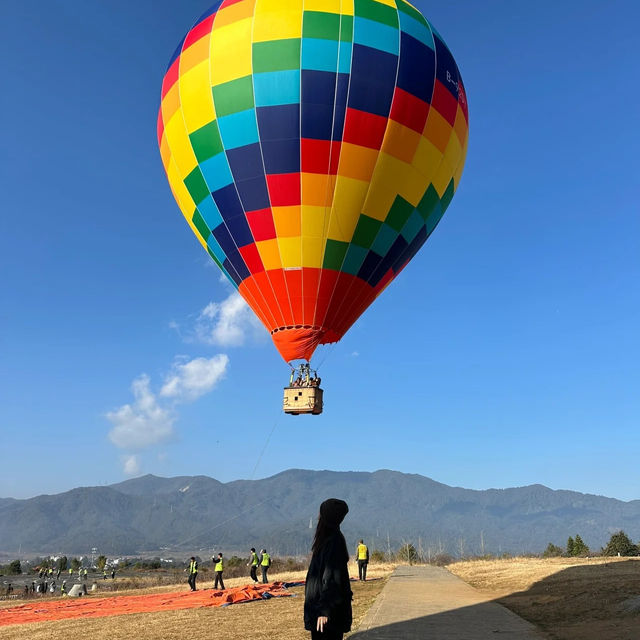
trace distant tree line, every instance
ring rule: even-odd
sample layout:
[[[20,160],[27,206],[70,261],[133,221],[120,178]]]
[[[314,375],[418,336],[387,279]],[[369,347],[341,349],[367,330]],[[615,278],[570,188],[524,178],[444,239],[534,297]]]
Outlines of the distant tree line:
[[[618,556],[625,557],[640,556],[640,544],[635,544],[624,531],[620,530],[612,534],[607,544],[598,551],[592,551],[579,534],[569,537],[564,548],[550,542],[541,555],[546,558],[557,557]],[[417,547],[410,541],[404,541],[396,550],[390,547],[386,550],[370,549],[369,558],[371,563],[395,562],[405,564],[432,564],[443,566],[465,557],[464,548],[464,539],[459,540],[459,553],[455,557],[445,552],[442,544],[435,550],[429,547],[425,554],[421,545]],[[15,560],[5,565],[0,565],[0,575],[18,575],[22,573],[38,572],[41,568],[51,568],[65,571],[70,568],[74,573],[89,560],[74,557],[69,560],[66,555],[56,558],[37,558],[26,563],[27,567],[22,566],[20,560]],[[151,571],[162,569],[172,569],[181,573],[183,568],[189,562],[178,558],[162,561],[160,557],[152,558],[122,558],[117,563],[118,570]],[[273,558],[272,572],[297,571],[306,569],[308,561],[293,557],[281,558]],[[225,558],[225,576],[236,577],[246,574],[247,559],[233,555]],[[196,556],[202,572],[206,574],[213,569],[211,559]],[[107,556],[99,555],[95,562],[95,568],[103,571],[108,564]],[[498,556],[483,553],[472,557],[479,558],[512,557],[510,553],[503,553]]]
[[[640,555],[640,546],[632,542],[632,541],[624,531],[619,531],[611,535],[609,542],[599,552],[593,553],[578,534],[574,537],[569,536],[565,549],[550,542],[543,553],[543,557],[586,557],[590,555],[613,556],[621,556],[628,557]]]

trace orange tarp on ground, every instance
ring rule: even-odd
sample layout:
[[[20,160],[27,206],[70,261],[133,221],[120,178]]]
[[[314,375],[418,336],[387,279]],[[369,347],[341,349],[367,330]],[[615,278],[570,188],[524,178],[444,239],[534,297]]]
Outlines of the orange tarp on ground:
[[[274,597],[291,596],[282,582],[263,585],[250,585],[228,589],[224,591],[214,590],[207,590],[139,595],[100,597],[85,596],[78,598],[66,598],[55,600],[38,600],[14,607],[0,610],[0,626],[77,618],[93,618],[135,613],[222,606]]]

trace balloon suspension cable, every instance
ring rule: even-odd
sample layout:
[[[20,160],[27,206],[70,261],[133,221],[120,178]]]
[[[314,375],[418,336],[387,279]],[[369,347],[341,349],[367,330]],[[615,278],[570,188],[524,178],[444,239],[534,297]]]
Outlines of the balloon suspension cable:
[[[257,469],[265,453],[279,420],[281,415],[281,411],[278,411],[278,418],[274,422],[271,430],[269,434],[257,459],[250,477],[250,480],[253,480]]]
[[[307,387],[312,386],[320,386],[320,379],[318,375],[317,368],[312,368],[310,362],[307,361],[296,366],[289,364],[291,368],[291,374],[289,384],[289,386],[303,386]]]
[[[207,528],[194,535],[182,540],[177,543],[178,546],[191,541],[236,519],[242,515],[274,499],[272,496],[264,500],[248,507],[225,520],[212,526],[207,526]],[[274,422],[271,430],[264,444],[255,464],[249,480],[253,481],[257,469],[266,451],[281,416],[280,411],[278,411],[277,417]],[[219,545],[222,541],[222,538],[218,543]]]
[[[324,351],[323,355],[320,361],[316,366],[316,370],[319,370],[321,366],[325,363],[329,356],[333,354],[336,346],[339,343],[334,342],[330,343]]]

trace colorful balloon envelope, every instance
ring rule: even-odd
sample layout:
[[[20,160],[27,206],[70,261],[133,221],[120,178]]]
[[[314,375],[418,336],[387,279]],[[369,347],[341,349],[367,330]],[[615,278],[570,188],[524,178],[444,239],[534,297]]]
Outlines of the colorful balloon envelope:
[[[468,139],[468,110],[464,88],[456,63],[441,37],[417,9],[404,0],[222,0],[202,15],[174,52],[163,81],[158,136],[162,160],[176,201],[197,238],[265,325],[284,360],[310,359],[317,345],[337,341],[414,256],[433,231],[450,202],[462,174]]]

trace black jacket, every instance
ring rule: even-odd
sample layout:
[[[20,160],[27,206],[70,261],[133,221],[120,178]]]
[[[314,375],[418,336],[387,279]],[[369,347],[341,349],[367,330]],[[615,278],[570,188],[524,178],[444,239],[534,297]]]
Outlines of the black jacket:
[[[316,631],[317,617],[328,616],[328,623],[325,628],[331,631],[346,632],[350,631],[352,620],[352,612],[351,603],[352,597],[347,566],[348,560],[348,553],[344,537],[340,531],[336,530],[327,540],[320,550],[312,556],[306,579],[305,590],[304,617],[305,630]]]

